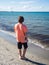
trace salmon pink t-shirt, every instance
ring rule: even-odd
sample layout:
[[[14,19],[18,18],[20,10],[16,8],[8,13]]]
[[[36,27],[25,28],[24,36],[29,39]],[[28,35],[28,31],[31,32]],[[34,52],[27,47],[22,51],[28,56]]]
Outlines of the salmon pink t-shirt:
[[[14,29],[16,34],[16,38],[17,42],[19,42],[24,43],[25,41],[25,37],[24,33],[28,32],[27,31],[27,29],[26,25],[19,23],[15,24],[15,25]]]

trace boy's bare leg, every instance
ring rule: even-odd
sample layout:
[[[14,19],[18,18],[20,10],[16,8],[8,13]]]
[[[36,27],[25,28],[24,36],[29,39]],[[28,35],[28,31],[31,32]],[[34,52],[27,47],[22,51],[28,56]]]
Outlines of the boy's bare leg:
[[[25,56],[27,49],[25,49],[24,48],[22,57],[26,57]]]
[[[20,49],[18,49],[19,57],[20,59],[22,55],[22,50]]]

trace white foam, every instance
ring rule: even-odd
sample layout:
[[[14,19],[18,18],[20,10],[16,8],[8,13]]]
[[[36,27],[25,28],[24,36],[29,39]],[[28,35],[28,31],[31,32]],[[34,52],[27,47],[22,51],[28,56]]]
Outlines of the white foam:
[[[34,40],[32,40],[28,38],[29,42],[34,44],[35,45],[36,45],[46,50],[49,50],[49,48],[47,48],[41,44],[38,44],[40,43]]]
[[[2,32],[10,35],[14,37],[16,37],[14,31],[13,33],[11,32],[6,31],[2,30],[0,30]]]

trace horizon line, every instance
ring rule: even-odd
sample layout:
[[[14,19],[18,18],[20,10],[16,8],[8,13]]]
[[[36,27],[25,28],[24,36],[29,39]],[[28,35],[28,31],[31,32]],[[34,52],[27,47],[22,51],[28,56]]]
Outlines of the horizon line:
[[[49,11],[0,11],[1,12],[49,12]]]

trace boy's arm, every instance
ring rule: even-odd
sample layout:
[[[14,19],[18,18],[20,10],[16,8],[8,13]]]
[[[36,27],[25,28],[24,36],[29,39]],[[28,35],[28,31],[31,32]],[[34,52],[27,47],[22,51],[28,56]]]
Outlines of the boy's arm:
[[[16,24],[14,27],[14,32],[16,32]]]
[[[28,38],[27,34],[28,30],[26,26],[25,31],[25,37],[28,42]]]

